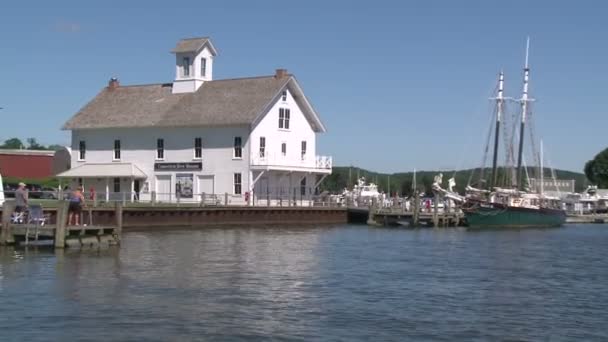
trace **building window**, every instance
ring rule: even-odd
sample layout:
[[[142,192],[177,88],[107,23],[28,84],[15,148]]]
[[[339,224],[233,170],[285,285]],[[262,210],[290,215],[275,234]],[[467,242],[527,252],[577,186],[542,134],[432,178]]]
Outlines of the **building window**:
[[[159,138],[158,140],[157,138],[157,150],[156,159],[162,160],[163,158],[164,160],[164,139]]]
[[[85,160],[86,154],[86,145],[85,141],[79,141],[79,152],[78,159],[81,160]]]
[[[120,178],[114,178],[113,181],[113,187],[114,193],[120,193]]]
[[[202,157],[202,138],[198,137],[200,138],[195,138],[194,143],[194,158],[197,159],[201,159]]]
[[[204,77],[206,76],[206,58],[201,58],[200,63],[201,61],[201,76]]]
[[[119,140],[114,140],[114,148],[113,153],[114,151],[113,159],[116,160],[120,160],[121,158],[121,141]]]
[[[188,57],[184,57],[182,61],[183,78],[184,77],[189,77],[190,75],[190,58]]]
[[[306,141],[302,141],[301,144],[301,160],[305,160],[306,159],[307,143]]]
[[[287,91],[285,90],[283,90],[282,95],[282,100],[283,102],[287,101]]]
[[[306,177],[303,177],[300,183],[300,190],[301,196],[305,196],[306,194]]]
[[[285,129],[289,129],[290,127],[290,111],[289,109],[285,109],[285,122],[284,127]]]
[[[262,158],[266,157],[265,156],[266,141],[265,137],[260,137],[259,155]]]
[[[236,195],[240,195],[241,193],[242,187],[242,183],[241,173],[234,173],[234,194]]]
[[[234,137],[234,151],[233,158],[242,158],[242,142],[241,137]]]
[[[279,128],[282,129],[289,129],[290,114],[290,110],[286,108],[280,108],[279,111]]]
[[[282,143],[281,148],[281,152],[282,156],[286,156],[286,143]]]

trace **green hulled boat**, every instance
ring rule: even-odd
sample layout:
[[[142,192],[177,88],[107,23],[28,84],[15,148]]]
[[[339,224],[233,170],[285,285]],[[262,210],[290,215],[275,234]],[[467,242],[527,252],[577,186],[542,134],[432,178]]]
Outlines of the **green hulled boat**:
[[[549,227],[556,227],[562,225],[566,219],[566,215],[563,210],[548,208],[518,207],[505,205],[497,203],[468,201],[468,206],[463,209],[468,226],[472,228],[526,228]]]

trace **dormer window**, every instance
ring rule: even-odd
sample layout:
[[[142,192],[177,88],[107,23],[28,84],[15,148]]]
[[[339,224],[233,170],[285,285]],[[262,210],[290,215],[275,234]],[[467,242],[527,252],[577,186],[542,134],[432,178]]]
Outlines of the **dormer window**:
[[[183,77],[189,77],[190,75],[190,58],[188,57],[184,57],[182,61],[182,67]]]
[[[205,77],[206,75],[206,58],[201,58],[200,62],[201,64],[201,77]]]

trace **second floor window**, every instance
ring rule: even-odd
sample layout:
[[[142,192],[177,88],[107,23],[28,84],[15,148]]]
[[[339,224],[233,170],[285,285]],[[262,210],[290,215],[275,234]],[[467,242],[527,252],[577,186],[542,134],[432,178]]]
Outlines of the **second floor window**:
[[[121,141],[119,140],[114,140],[114,154],[113,159],[116,160],[120,160],[121,158]]]
[[[164,139],[159,139],[161,138],[157,139],[157,148],[156,159],[162,160],[163,158],[164,160]]]
[[[301,144],[301,160],[305,160],[306,158],[307,147],[307,143],[306,141],[302,141]]]
[[[200,62],[201,64],[201,76],[204,77],[206,76],[206,58],[201,58]]]
[[[202,157],[202,138],[198,137],[200,138],[195,138],[194,143],[194,158],[197,159],[201,159]]]
[[[190,75],[190,58],[188,57],[184,57],[182,61],[182,67],[183,77],[189,77]]]
[[[86,154],[86,145],[85,141],[79,141],[79,152],[78,159],[81,160],[85,160]]]
[[[266,141],[265,137],[260,137],[259,155],[262,158],[266,157],[265,156]]]
[[[280,108],[279,111],[279,129],[289,129],[290,125],[290,110],[286,108]]]
[[[234,147],[233,158],[242,158],[242,142],[241,137],[234,137]]]
[[[281,152],[282,156],[286,156],[286,152],[287,146],[286,148],[286,143],[282,143],[281,148]]]

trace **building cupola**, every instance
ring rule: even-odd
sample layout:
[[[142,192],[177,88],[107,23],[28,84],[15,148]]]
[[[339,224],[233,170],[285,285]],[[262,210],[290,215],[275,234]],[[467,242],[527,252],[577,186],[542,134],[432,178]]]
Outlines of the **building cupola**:
[[[176,74],[172,90],[173,94],[180,93],[188,93],[197,91],[202,84],[206,81],[211,81],[213,72],[213,60],[217,53],[209,37],[201,37],[199,38],[189,38],[180,40],[171,52],[175,54],[176,58],[176,64],[175,66]]]

